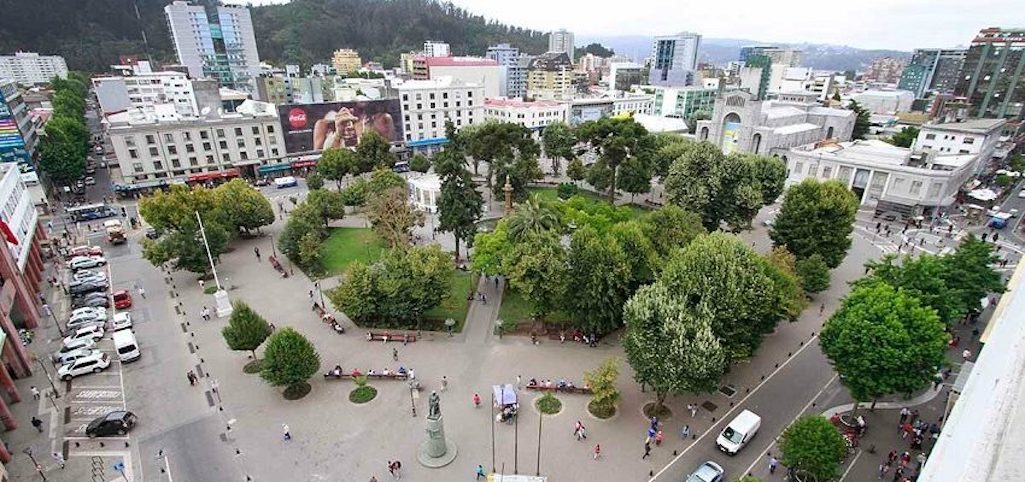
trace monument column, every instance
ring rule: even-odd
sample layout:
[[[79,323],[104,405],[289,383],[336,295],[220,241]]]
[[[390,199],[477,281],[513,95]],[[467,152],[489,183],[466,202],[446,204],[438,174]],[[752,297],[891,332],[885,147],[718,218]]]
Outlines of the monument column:
[[[445,437],[443,422],[443,418],[440,411],[440,397],[433,390],[429,399],[429,406],[426,421],[426,431],[427,440],[421,444],[417,457],[419,462],[423,465],[430,468],[439,468],[450,464],[455,458],[457,454],[457,447],[455,443]]]

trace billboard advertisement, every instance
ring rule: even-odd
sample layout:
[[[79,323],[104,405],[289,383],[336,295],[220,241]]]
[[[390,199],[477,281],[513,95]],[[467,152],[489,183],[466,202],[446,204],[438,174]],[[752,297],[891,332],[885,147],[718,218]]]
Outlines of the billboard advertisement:
[[[385,99],[384,100],[278,105],[278,112],[287,154],[294,154],[343,147],[355,148],[363,134],[372,130],[378,133],[388,142],[399,142],[404,139],[402,126],[399,99]]]
[[[722,150],[724,154],[729,154],[737,150],[737,148],[741,131],[741,122],[725,122],[723,126],[722,136]]]
[[[3,92],[0,92],[0,162],[27,162],[31,159],[25,148],[25,143],[16,121],[6,103]]]

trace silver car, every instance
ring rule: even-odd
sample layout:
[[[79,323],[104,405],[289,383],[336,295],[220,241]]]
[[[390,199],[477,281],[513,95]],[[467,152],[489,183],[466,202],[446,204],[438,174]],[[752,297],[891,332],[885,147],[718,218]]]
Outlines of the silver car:
[[[63,354],[81,349],[92,349],[96,346],[95,340],[88,338],[80,339],[70,343],[65,343],[60,350],[59,350],[52,355],[52,361],[57,362]]]
[[[65,365],[81,358],[99,353],[101,351],[91,348],[81,348],[59,354],[59,356],[55,361],[55,365]]]
[[[684,482],[722,482],[724,479],[725,470],[718,464],[711,461],[707,461],[702,464],[692,473],[686,478]]]

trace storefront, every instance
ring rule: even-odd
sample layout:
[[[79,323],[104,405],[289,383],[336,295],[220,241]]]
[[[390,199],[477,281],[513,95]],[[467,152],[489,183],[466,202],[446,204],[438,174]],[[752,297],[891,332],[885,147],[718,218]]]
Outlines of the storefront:
[[[240,176],[240,170],[237,168],[232,168],[221,171],[207,172],[190,175],[186,181],[190,186],[203,185],[207,187],[212,187],[223,183]]]

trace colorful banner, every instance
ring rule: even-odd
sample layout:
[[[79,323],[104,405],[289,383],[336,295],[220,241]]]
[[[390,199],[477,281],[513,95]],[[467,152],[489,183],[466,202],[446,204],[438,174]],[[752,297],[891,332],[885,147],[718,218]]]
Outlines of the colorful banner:
[[[316,104],[290,104],[278,106],[279,117],[285,142],[286,153],[291,154],[319,151],[329,148],[346,147],[355,148],[363,134],[373,129],[389,142],[401,142],[404,138],[399,99],[386,99],[384,100],[322,103]]]

